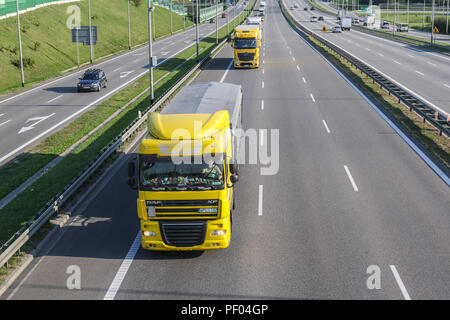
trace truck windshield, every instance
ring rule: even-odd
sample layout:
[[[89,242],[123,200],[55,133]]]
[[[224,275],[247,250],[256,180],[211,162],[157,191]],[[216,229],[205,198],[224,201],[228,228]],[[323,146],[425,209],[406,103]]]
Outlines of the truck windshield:
[[[252,49],[257,48],[257,39],[255,38],[235,38],[234,43],[234,48],[239,49]]]
[[[140,156],[139,164],[140,172],[140,186],[142,190],[167,190],[171,191],[180,190],[200,190],[223,189],[224,185],[224,168],[223,163],[216,163],[211,160],[207,163],[188,163],[174,164],[169,157],[161,157],[149,159]]]

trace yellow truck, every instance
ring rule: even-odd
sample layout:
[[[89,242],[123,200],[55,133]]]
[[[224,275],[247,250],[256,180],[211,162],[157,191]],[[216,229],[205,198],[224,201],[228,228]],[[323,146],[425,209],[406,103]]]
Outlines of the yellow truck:
[[[182,89],[169,104],[159,113],[150,113],[148,117],[148,131],[140,144],[137,158],[128,163],[128,183],[133,189],[138,189],[137,212],[140,222],[142,248],[150,250],[202,250],[228,248],[231,237],[232,212],[234,208],[235,184],[238,180],[238,165],[239,139],[235,138],[232,129],[240,129],[242,120],[242,90],[240,85],[215,82],[194,83]]]
[[[258,68],[259,66],[260,53],[261,41],[261,36],[260,27],[255,25],[241,25],[235,28],[234,36],[231,44],[234,49],[234,67],[237,68]]]

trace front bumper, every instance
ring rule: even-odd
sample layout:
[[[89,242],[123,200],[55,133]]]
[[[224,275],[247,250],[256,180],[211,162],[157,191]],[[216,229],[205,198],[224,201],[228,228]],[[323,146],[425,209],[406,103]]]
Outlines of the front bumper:
[[[89,86],[90,87],[77,86],[77,91],[80,92],[85,92],[98,91],[98,86],[93,87]]]
[[[258,68],[259,66],[259,60],[253,61],[240,61],[236,59],[234,59],[234,67],[237,68]]]
[[[230,242],[230,232],[231,234],[230,224],[228,219],[219,219],[217,220],[208,220],[205,234],[205,238],[202,244],[188,247],[183,247],[171,246],[165,243],[161,234],[159,221],[141,221],[141,244],[143,249],[161,251],[187,251],[223,249],[228,247]],[[215,230],[226,230],[226,235],[210,235]],[[143,231],[153,232],[155,236],[144,236]]]

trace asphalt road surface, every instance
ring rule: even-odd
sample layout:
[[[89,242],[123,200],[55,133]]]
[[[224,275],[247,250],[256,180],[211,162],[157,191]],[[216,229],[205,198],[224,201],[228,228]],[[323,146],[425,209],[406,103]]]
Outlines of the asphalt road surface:
[[[120,299],[355,299],[449,299],[450,223],[450,198],[448,185],[431,170],[417,154],[349,83],[292,30],[283,17],[276,1],[268,0],[264,25],[263,60],[258,70],[228,70],[234,52],[227,45],[195,81],[222,81],[243,85],[243,127],[279,132],[279,171],[274,175],[262,176],[260,172],[261,165],[244,165],[240,171],[231,245],[225,250],[187,253],[157,253],[144,250],[134,245],[139,229],[136,206],[137,193],[126,185],[126,161],[122,162],[101,185],[74,213],[76,218],[57,235],[55,244],[39,255],[2,297],[12,299],[102,299],[114,289],[109,298]],[[81,290],[68,290],[66,283],[70,275],[66,270],[75,264],[81,272]],[[379,289],[367,287],[374,269],[380,271]],[[264,135],[257,144],[268,143],[271,151],[277,142]]]
[[[313,31],[318,33],[329,41],[342,48],[387,76],[435,108],[445,114],[450,115],[450,57],[433,51],[427,51],[421,47],[404,44],[359,32],[354,29],[340,33],[331,33],[332,27],[338,25],[337,17],[324,14],[317,10],[313,11],[304,11],[303,9],[307,2],[306,0],[282,0],[288,9],[296,3],[299,3],[299,9],[289,10],[293,17]],[[323,16],[325,21],[309,22],[312,16]],[[327,28],[327,32],[322,32],[323,25]]]

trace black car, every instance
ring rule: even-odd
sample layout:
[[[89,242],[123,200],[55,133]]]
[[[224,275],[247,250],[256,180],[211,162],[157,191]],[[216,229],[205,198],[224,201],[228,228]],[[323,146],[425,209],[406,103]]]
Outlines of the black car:
[[[304,7],[304,11],[307,11],[309,9],[306,7]]]
[[[77,90],[78,92],[83,91],[96,91],[100,92],[101,88],[106,88],[107,86],[107,79],[105,74],[102,70],[98,69],[87,69],[83,75],[79,80],[80,80],[77,85]]]
[[[318,20],[320,21],[324,21],[324,20],[323,16],[319,16]]]
[[[311,7],[310,10],[312,10],[312,11],[316,9],[313,7]]]

